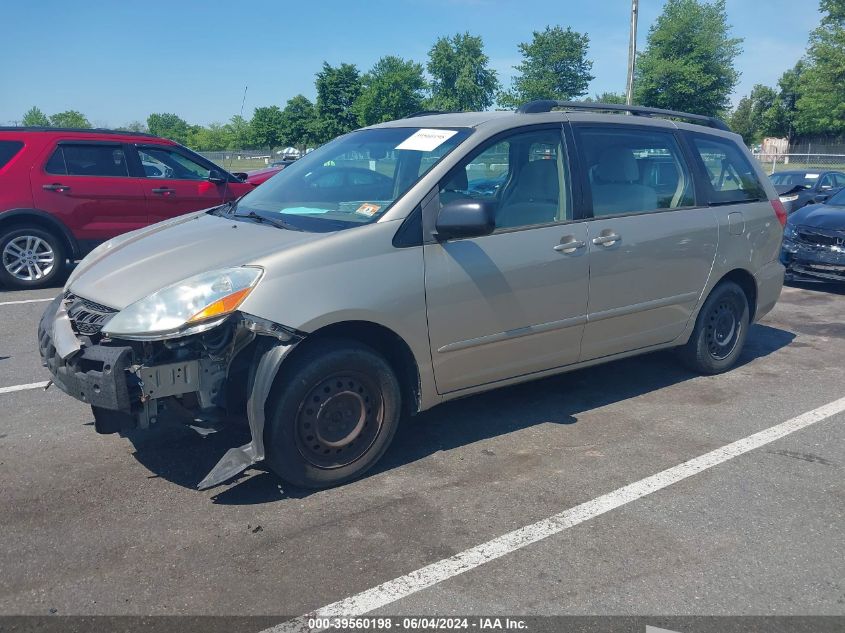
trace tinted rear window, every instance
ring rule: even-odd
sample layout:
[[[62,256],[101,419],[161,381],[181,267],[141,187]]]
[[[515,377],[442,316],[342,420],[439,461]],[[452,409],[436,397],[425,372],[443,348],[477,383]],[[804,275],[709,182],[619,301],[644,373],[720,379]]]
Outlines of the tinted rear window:
[[[120,145],[107,145],[85,144],[75,145],[63,144],[58,146],[45,165],[46,173],[68,175],[101,176],[128,176],[127,164],[123,149]]]
[[[19,141],[0,141],[0,170],[20,151],[23,146],[23,143]]]
[[[710,186],[709,199],[710,204],[726,204],[748,202],[766,199],[766,194],[758,180],[755,172],[745,155],[732,141],[696,134],[693,138],[693,146],[703,162]]]

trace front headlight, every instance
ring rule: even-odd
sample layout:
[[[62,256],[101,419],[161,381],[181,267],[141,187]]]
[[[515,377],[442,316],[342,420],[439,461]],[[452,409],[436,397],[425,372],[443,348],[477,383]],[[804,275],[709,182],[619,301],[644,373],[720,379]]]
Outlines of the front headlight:
[[[161,339],[190,334],[210,328],[238,308],[254,288],[263,274],[263,269],[255,267],[239,267],[202,273],[158,291],[130,305],[110,319],[102,330],[105,335],[116,338],[137,339]]]
[[[780,196],[781,203],[782,202],[792,202],[798,199],[799,195],[795,194],[793,195]]]

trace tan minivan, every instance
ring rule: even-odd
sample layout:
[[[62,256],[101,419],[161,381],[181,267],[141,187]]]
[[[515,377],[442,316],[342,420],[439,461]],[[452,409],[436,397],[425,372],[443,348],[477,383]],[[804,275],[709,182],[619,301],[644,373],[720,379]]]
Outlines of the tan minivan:
[[[178,421],[206,434],[234,421],[250,425],[251,443],[231,449],[198,486],[216,486],[262,459],[287,482],[306,487],[333,486],[361,475],[385,453],[401,417],[468,394],[672,346],[692,369],[708,374],[728,370],[740,355],[750,324],[770,311],[780,294],[784,270],[778,259],[785,213],[775,191],[743,144],[721,121],[703,116],[631,106],[538,101],[511,112],[424,114],[351,132],[310,153],[238,201],[131,232],[100,246],[81,262],[39,323],[40,350],[58,388],[92,406],[97,431],[110,434]]]

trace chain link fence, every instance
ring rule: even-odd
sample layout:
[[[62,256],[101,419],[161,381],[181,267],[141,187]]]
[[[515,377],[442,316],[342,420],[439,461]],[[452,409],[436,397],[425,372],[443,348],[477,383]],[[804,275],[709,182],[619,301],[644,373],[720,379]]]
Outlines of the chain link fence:
[[[754,155],[762,165],[766,173],[772,174],[778,171],[791,170],[805,170],[826,171],[833,170],[845,172],[845,153],[808,153],[801,153],[769,154],[759,153]]]
[[[273,152],[266,150],[241,150],[209,151],[197,152],[202,156],[220,166],[230,172],[245,172],[266,167],[275,160],[280,160],[282,156],[277,156]]]

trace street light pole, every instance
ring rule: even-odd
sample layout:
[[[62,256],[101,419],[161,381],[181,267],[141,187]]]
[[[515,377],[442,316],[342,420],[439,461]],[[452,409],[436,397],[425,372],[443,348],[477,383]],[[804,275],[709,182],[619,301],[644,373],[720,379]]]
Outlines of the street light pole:
[[[636,44],[638,13],[638,0],[632,0],[631,13],[630,38],[629,45],[628,71],[626,89],[626,105],[633,105],[633,92],[634,76],[636,53]]]

